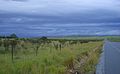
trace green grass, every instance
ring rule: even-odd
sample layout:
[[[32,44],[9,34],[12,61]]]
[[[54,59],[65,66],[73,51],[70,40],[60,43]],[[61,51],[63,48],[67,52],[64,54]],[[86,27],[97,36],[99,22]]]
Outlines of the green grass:
[[[120,42],[120,36],[82,36],[84,37],[80,36],[70,36],[66,37],[61,37],[63,38],[59,37],[56,37],[56,39],[65,39],[72,40],[70,39],[75,40],[102,40],[107,39],[111,41]],[[52,38],[55,39],[55,37]],[[52,39],[51,37],[50,39]]]
[[[40,47],[38,51],[38,55],[36,57],[34,49],[34,44],[33,44],[29,42],[23,42],[24,46],[24,48],[19,45],[21,44],[17,45],[16,51],[17,50],[16,56],[15,54],[14,56],[14,61],[11,60],[11,54],[10,52],[6,53],[0,53],[0,74],[66,74],[68,69],[72,69],[70,68],[75,66],[71,64],[78,60],[75,59],[80,58],[82,58],[86,56],[87,56],[88,53],[91,52],[97,47],[102,45],[102,42],[100,41],[96,41],[98,42],[90,42],[81,44],[79,43],[74,44],[66,46],[60,51],[61,50],[56,50],[51,44],[47,44],[43,47]],[[94,52],[93,53],[92,57],[90,57],[83,67],[79,70],[83,70],[84,73],[87,73],[91,71],[94,71],[95,67],[96,64],[99,58],[99,56],[97,56],[101,53],[97,52],[101,49],[99,47],[98,51]],[[0,52],[4,50],[4,47],[0,47]],[[94,67],[91,67],[92,66]]]
[[[107,39],[113,42],[120,42],[120,36],[116,36],[112,37],[108,37]]]

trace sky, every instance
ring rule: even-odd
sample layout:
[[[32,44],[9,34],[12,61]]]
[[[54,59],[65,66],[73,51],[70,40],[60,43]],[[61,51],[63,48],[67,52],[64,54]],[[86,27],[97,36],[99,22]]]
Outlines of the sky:
[[[53,36],[80,35],[120,35],[120,1],[118,0],[0,0],[0,34],[5,35],[12,34],[10,33],[15,33],[19,36],[22,37],[49,36]]]

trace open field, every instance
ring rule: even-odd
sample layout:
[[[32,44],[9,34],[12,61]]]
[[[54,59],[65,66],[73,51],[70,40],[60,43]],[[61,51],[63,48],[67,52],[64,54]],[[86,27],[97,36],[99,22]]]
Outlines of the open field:
[[[48,39],[44,38],[38,39],[33,38],[29,39],[22,39],[16,38],[18,39],[0,39],[0,74],[74,74],[77,72],[84,74],[90,73],[94,73],[95,71],[95,67],[98,62],[99,56],[101,52],[103,42],[99,40],[93,40],[95,41],[87,40],[89,41],[79,40],[74,40],[56,39]]]
[[[92,41],[97,40],[102,40],[107,39],[114,42],[120,42],[120,36],[68,36],[64,37],[52,37],[49,39],[53,39],[51,38],[56,39],[54,38],[59,39],[67,39],[70,40],[68,39],[77,40],[94,40]]]
[[[109,40],[113,42],[120,42],[120,36],[116,36],[114,37],[108,37],[108,41]]]

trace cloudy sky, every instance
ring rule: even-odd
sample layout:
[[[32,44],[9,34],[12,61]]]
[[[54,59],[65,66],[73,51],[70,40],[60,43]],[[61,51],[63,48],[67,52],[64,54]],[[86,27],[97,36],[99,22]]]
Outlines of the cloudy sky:
[[[5,35],[13,33],[15,33],[20,36],[23,37],[42,36],[52,36],[71,35],[120,35],[120,1],[118,0],[58,0],[60,1],[56,0],[0,0],[0,34],[5,34]]]

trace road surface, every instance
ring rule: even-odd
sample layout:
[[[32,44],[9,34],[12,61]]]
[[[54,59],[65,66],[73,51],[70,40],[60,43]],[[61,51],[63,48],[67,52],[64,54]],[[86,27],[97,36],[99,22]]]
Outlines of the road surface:
[[[97,66],[96,74],[120,74],[120,42],[115,42],[105,41],[105,43],[103,47],[103,53],[101,55],[100,61],[98,65]]]

